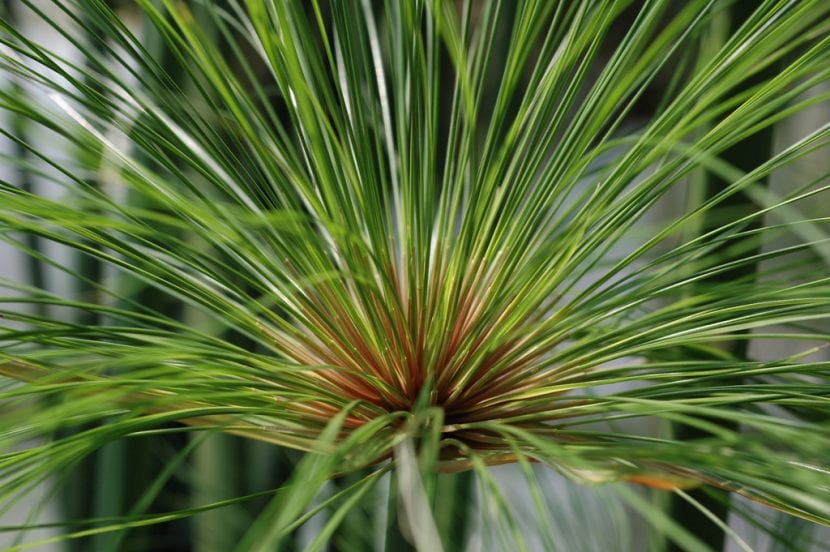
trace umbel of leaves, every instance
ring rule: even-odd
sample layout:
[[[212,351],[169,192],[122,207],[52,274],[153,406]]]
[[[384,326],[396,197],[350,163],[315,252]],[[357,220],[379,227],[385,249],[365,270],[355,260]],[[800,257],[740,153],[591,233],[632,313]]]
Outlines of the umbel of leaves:
[[[1,395],[12,408],[0,421],[0,441],[7,450],[35,436],[51,439],[2,456],[3,498],[12,502],[50,470],[58,470],[106,442],[175,421],[317,453],[327,459],[326,476],[363,467],[407,470],[418,453],[422,474],[471,469],[504,462],[542,462],[580,481],[630,480],[672,490],[702,484],[733,491],[816,522],[829,522],[827,365],[805,354],[828,337],[819,324],[830,315],[826,212],[810,219],[799,209],[826,189],[826,178],[795,178],[776,196],[763,183],[815,149],[827,153],[827,124],[746,168],[721,158],[742,140],[828,97],[804,94],[830,77],[829,2],[761,0],[746,20],[722,34],[729,2],[534,1],[212,2],[137,1],[145,24],[133,32],[101,0],[55,1],[35,14],[78,49],[81,60],[68,58],[4,20],[1,27],[2,110],[78,154],[67,160],[2,128],[24,153],[19,166],[61,187],[58,196],[0,184],[0,229],[5,240],[79,284],[76,296],[7,282],[3,304],[30,303],[33,309],[3,308],[0,372],[20,382]],[[805,353],[762,361],[733,351],[748,339],[793,342]],[[623,421],[637,418],[698,428],[705,436],[696,440],[639,431]],[[91,279],[64,256],[49,254],[48,242],[62,245],[100,268],[101,278]],[[668,218],[655,205],[669,194],[689,200]],[[702,194],[701,174],[723,184]]]

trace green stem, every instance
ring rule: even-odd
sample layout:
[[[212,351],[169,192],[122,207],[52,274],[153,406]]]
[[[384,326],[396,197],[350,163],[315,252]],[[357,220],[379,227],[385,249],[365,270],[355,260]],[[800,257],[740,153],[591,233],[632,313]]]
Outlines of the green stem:
[[[388,503],[387,512],[387,520],[385,546],[385,552],[407,552],[416,550],[413,544],[405,537],[401,526],[399,492],[395,476],[392,474],[390,478]]]
[[[328,550],[332,552],[350,552],[373,549],[375,545],[375,536],[379,526],[376,522],[375,507],[378,496],[377,491],[373,490],[367,493],[360,501],[347,515],[332,537]],[[333,480],[334,492],[344,489],[359,481],[368,475],[368,471],[359,471],[339,479]]]
[[[681,525],[691,529],[700,540],[713,550],[723,550],[727,538],[723,529],[693,504],[679,496],[673,496],[669,506],[672,517]],[[723,152],[721,159],[744,172],[750,172],[770,156],[772,145],[772,128],[768,127],[750,136]],[[728,524],[731,494],[727,491],[710,488],[702,488],[687,492],[691,497],[718,519]],[[757,207],[747,195],[738,192],[719,205],[721,211],[729,211],[730,217],[739,218],[757,211]],[[729,9],[729,37],[733,34],[752,13],[758,4],[751,0],[739,0]],[[713,283],[751,278],[757,273],[757,263],[746,263],[735,269],[718,275],[701,283],[704,287]],[[692,441],[711,437],[710,433],[699,428],[677,423],[673,429],[674,435],[679,440]],[[710,175],[705,183],[703,200],[707,200],[725,189],[731,183]],[[748,360],[749,339],[739,339],[724,345],[729,353],[737,359]],[[748,89],[769,77],[766,70],[745,81],[740,88]],[[707,421],[730,431],[739,431],[738,424],[722,419]],[[703,220],[703,232],[722,224],[710,213],[708,220]],[[749,257],[759,252],[761,248],[757,246],[743,254]],[[736,244],[728,240],[721,247],[722,252]],[[678,545],[672,543],[667,547],[671,552],[682,550]],[[755,221],[751,226],[758,229],[762,221]]]
[[[27,163],[32,158],[26,146],[28,136],[28,118],[17,113],[12,113],[10,124],[13,134],[20,141],[14,143],[12,155],[21,162],[17,169],[16,180],[21,190],[28,193],[32,193],[35,187],[31,172],[28,168]],[[26,281],[34,287],[43,290],[46,282],[42,263],[35,256],[26,255]],[[9,22],[14,23],[18,22],[17,0],[2,0],[1,8],[3,17]],[[42,245],[39,237],[28,233],[23,236],[23,240],[27,249],[40,254]],[[35,314],[39,316],[46,316],[46,306],[40,303],[36,303],[32,307]],[[12,93],[24,95],[25,91],[18,82],[12,81]]]
[[[436,522],[446,549],[451,551],[464,550],[468,537],[474,501],[474,471],[467,471],[454,474],[443,474],[438,476],[434,508]]]

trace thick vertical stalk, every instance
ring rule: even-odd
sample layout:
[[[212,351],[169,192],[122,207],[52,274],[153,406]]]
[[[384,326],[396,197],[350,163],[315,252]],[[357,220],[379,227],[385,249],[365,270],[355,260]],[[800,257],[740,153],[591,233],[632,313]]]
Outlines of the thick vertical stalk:
[[[376,490],[371,490],[361,500],[347,515],[343,522],[333,536],[328,548],[329,552],[349,552],[361,550],[371,550],[375,548],[376,525],[376,507],[380,493]],[[366,471],[360,471],[332,481],[335,492],[346,488],[368,475]]]
[[[437,477],[434,509],[436,522],[447,551],[464,550],[467,542],[471,518],[475,502],[474,489],[474,471],[466,471],[460,473],[442,474]]]
[[[124,442],[115,442],[109,444],[96,454],[81,461],[78,474],[65,492],[66,500],[78,504],[90,504],[90,513],[83,511],[77,513],[76,517],[119,515],[123,513],[122,498],[124,492],[125,482],[122,463],[124,459]],[[96,285],[102,281],[104,270],[102,262],[98,259],[89,255],[80,254],[77,264],[77,272],[83,279],[78,280],[77,294],[81,300],[90,303],[99,303]],[[89,32],[85,32],[84,43],[99,60],[105,58],[105,52],[100,40]],[[78,314],[77,323],[88,326],[96,326],[102,323],[101,316],[95,312],[83,311]],[[104,551],[109,548],[108,544],[115,535],[102,535],[92,539],[92,549]],[[95,177],[84,180],[84,185],[89,189],[99,191],[102,185]],[[85,160],[93,167],[97,167],[102,160],[102,152],[96,152],[95,158]],[[93,79],[86,78],[85,86],[96,87],[99,94],[106,94]],[[90,543],[81,541],[79,550],[89,547]],[[86,69],[92,69],[92,60],[87,59]],[[98,249],[96,244],[89,242],[88,246]]]
[[[385,544],[384,552],[413,552],[416,550],[414,546],[404,534],[401,524],[401,515],[400,494],[397,483],[393,474],[391,474],[389,486],[386,527]]]
[[[69,519],[89,518],[93,511],[93,496],[90,483],[94,477],[94,458],[85,458],[78,462],[70,477],[66,479],[59,498],[65,516]],[[17,177],[20,188],[26,192],[36,193],[35,184],[27,164],[32,159],[26,146],[28,137],[27,118],[13,114],[9,125],[16,140],[13,153],[19,164]],[[26,256],[26,276],[30,285],[38,289],[46,289],[47,284],[42,263],[34,256],[42,250],[41,240],[32,233],[27,233],[24,237],[26,247],[35,254]],[[78,261],[77,270],[81,276],[97,281],[100,276],[100,264],[89,257],[83,257]],[[3,0],[2,6],[4,19],[15,24],[20,22],[19,8],[23,5],[16,0]],[[78,313],[76,322],[87,324],[96,324],[93,313]],[[81,283],[76,291],[83,299],[88,299],[91,286]],[[70,551],[83,550],[85,544],[78,541],[69,541],[67,546]],[[42,304],[34,304],[35,314],[44,316],[47,308]],[[11,83],[16,94],[26,94],[25,90],[16,83]]]
[[[278,488],[288,481],[294,467],[294,462],[287,450],[271,445],[267,445],[232,435],[215,435],[197,449],[194,456],[195,466],[193,492],[193,505],[198,506],[215,501],[258,492],[268,488]],[[193,549],[197,552],[222,552],[233,549],[243,536],[250,525],[259,515],[266,501],[249,501],[243,504],[196,516],[193,520]],[[200,32],[212,40],[220,43],[218,50],[231,56],[232,49],[221,44],[226,38],[217,26],[217,21],[205,10],[199,8],[198,2],[191,2],[190,8]],[[255,341],[230,329],[224,332],[222,339],[244,349],[254,351],[258,346]],[[288,552],[299,549],[295,532],[283,537],[279,549]],[[191,309],[186,309],[182,317],[199,316]],[[216,4],[230,8],[228,0],[215,0]],[[271,108],[278,112],[283,108],[277,99]],[[254,57],[248,61],[253,68],[257,66],[258,60]],[[228,58],[229,66],[236,67],[236,60]],[[227,145],[234,144],[235,140],[228,136]],[[240,152],[239,159],[247,157]],[[217,133],[222,134],[223,130],[217,128]],[[256,290],[248,290],[254,295]],[[198,325],[200,321],[191,321]]]
[[[92,515],[96,517],[157,513],[181,508],[178,497],[188,494],[187,486],[173,478],[164,485],[160,493],[146,505],[146,511],[135,511],[135,506],[162,471],[166,460],[187,444],[187,438],[178,434],[169,436],[149,436],[138,439],[120,440],[109,443],[95,457],[95,473],[86,481],[95,480]],[[124,550],[144,550],[152,548],[154,542],[164,542],[169,549],[189,549],[191,539],[190,520],[178,520],[150,527],[140,527],[114,533],[107,533],[94,537],[91,544],[82,540],[83,550],[105,551]],[[121,293],[132,301],[161,315],[176,319],[181,317],[183,304],[130,277],[122,277],[119,285]],[[147,28],[145,44],[148,50],[171,75],[178,74],[175,62],[160,38]],[[80,270],[90,279],[102,277],[102,267],[93,260],[85,260]],[[86,28],[88,45],[103,55],[104,47],[92,26]],[[154,209],[159,205],[147,205],[145,199],[130,192],[124,200],[127,204]],[[110,2],[110,9],[134,9],[115,0]],[[151,159],[144,159],[140,151],[133,154],[142,162],[151,163]],[[131,309],[129,302],[118,305],[122,309]],[[99,187],[97,182],[87,182],[88,186]],[[84,322],[88,324],[101,322],[91,319]]]
[[[146,467],[135,465],[135,443],[119,440],[108,444],[95,454],[82,460],[63,492],[63,496],[68,517],[76,519],[125,515],[129,509],[131,495],[144,487]],[[97,285],[103,281],[105,269],[103,263],[93,256],[81,254],[75,267],[80,277],[77,284],[76,293],[83,302],[97,303],[102,300],[98,295]],[[97,64],[106,62],[106,46],[91,24],[83,25],[83,42],[87,57],[85,65],[88,70],[95,70]],[[108,551],[117,549],[124,536],[123,532],[98,534],[90,539],[69,540],[72,550]],[[77,323],[87,326],[101,325],[105,322],[99,313],[88,311],[78,312]],[[82,163],[94,169],[103,162],[103,151],[79,153],[86,157]],[[97,177],[93,176],[84,180],[84,185],[88,190],[101,191],[103,185]],[[86,78],[84,85],[95,89],[103,98],[108,92],[93,78]],[[94,248],[99,247],[90,241],[87,246]],[[78,14],[83,18],[83,10]]]
[[[692,530],[699,539],[713,550],[723,550],[725,543],[725,532],[696,506],[679,496],[673,496],[670,502],[670,513],[678,523]],[[768,127],[742,140],[722,153],[721,159],[744,172],[750,172],[770,157],[772,145],[772,128]],[[728,523],[730,508],[730,494],[725,491],[707,488],[703,488],[688,492],[694,500],[724,523]],[[719,210],[727,210],[731,219],[738,219],[756,212],[759,207],[746,195],[738,192],[719,205]],[[751,0],[739,0],[732,5],[729,11],[728,37],[732,35],[752,13],[758,4]],[[753,278],[757,270],[757,263],[745,263],[740,266],[701,282],[702,287],[715,283]],[[697,427],[677,423],[672,431],[677,439],[690,441],[710,437],[710,433]],[[731,183],[713,175],[707,175],[703,195],[704,200],[714,197]],[[747,360],[749,339],[739,339],[723,345],[734,358]],[[748,89],[769,77],[769,71],[764,71],[743,82],[740,89]],[[706,421],[732,431],[738,431],[738,424],[722,419]],[[723,224],[711,213],[703,223],[704,232]],[[756,246],[750,250],[743,254],[748,257],[758,252],[760,247]],[[728,241],[721,245],[719,250],[725,251],[735,243]],[[682,550],[676,544],[670,544],[669,550]],[[760,228],[761,221],[754,221],[751,226]]]
[[[13,134],[19,141],[15,143],[12,155],[21,162],[16,175],[17,183],[22,190],[31,194],[35,188],[31,173],[26,164],[31,158],[28,150],[24,145],[27,141],[28,130],[27,119],[18,115],[13,115],[10,124]],[[45,289],[46,284],[43,265],[36,255],[41,253],[42,247],[40,237],[28,233],[23,236],[24,245],[35,255],[25,255],[25,273],[28,284],[37,289]],[[39,316],[46,316],[46,306],[41,303],[35,303],[32,307],[33,313]],[[14,21],[14,11],[10,6],[14,4],[11,0],[7,0],[6,12],[10,20]],[[26,93],[16,82],[13,86],[17,95]]]

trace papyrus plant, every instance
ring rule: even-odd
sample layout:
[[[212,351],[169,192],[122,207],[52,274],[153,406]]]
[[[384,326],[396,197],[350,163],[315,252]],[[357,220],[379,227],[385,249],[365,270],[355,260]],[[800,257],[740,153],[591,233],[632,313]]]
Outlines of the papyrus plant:
[[[685,549],[704,549],[693,527],[684,528],[633,482],[692,500],[690,488],[724,490],[813,522],[830,523],[828,365],[815,357],[829,338],[821,326],[830,314],[827,215],[803,215],[827,187],[826,177],[788,177],[785,190],[772,193],[764,183],[808,154],[828,155],[829,126],[822,120],[796,141],[742,169],[721,155],[750,137],[829,97],[823,85],[830,76],[830,3],[823,0],[759,0],[750,15],[723,34],[730,1],[442,1],[136,0],[144,26],[132,31],[103,0],[20,1],[76,48],[72,57],[4,22],[0,28],[1,108],[78,154],[59,160],[47,146],[34,147],[6,128],[0,132],[30,150],[26,168],[62,187],[60,195],[29,193],[7,182],[0,185],[1,236],[67,279],[85,280],[75,265],[28,246],[27,235],[68,247],[106,267],[78,296],[3,281],[0,371],[4,376],[0,430],[0,497],[5,509],[107,443],[152,431],[221,431],[309,452],[238,548],[270,550],[310,515],[308,508],[327,480],[361,469],[362,477],[324,503],[331,515],[311,547],[321,546],[350,508],[390,472],[406,533],[422,551],[441,547],[431,511],[437,473],[475,470],[500,550],[524,546],[490,474],[492,464],[518,463],[530,480],[541,533],[558,514],[532,475],[542,464],[579,483],[610,485],[644,518]],[[749,340],[794,343],[800,352],[767,359],[737,353],[728,345]],[[136,283],[185,305],[183,319],[134,299]],[[73,537],[169,519],[139,515],[69,529]],[[164,45],[165,63],[146,44],[151,36]],[[678,426],[702,430],[699,439],[677,437]],[[768,525],[770,517],[743,507],[753,523]],[[657,204],[668,196],[683,205],[673,213]],[[706,178],[725,183],[719,189],[699,194]],[[95,324],[78,323],[78,312],[97,314]],[[656,431],[639,430],[629,419],[647,420]],[[46,304],[44,315],[19,307]]]

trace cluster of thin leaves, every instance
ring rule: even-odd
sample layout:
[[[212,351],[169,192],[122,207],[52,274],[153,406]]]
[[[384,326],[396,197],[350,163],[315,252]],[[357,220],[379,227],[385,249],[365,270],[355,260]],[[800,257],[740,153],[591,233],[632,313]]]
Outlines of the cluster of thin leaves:
[[[487,465],[516,461],[536,492],[534,462],[547,464],[579,482],[637,482],[689,496],[683,489],[708,484],[819,523],[830,523],[828,363],[806,358],[829,339],[820,324],[830,316],[826,219],[799,216],[798,205],[828,188],[826,178],[793,183],[781,197],[766,192],[762,182],[807,154],[827,149],[830,125],[823,125],[745,173],[718,157],[743,139],[829,97],[804,93],[830,79],[830,4],[822,0],[766,0],[707,56],[696,55],[729,2],[525,1],[298,2],[137,0],[147,28],[136,36],[103,0],[22,2],[83,55],[80,63],[27,36],[10,22],[0,23],[0,67],[8,80],[42,92],[33,96],[11,86],[0,90],[0,107],[81,152],[70,162],[58,161],[5,128],[0,133],[30,152],[24,167],[66,190],[58,199],[0,182],[0,231],[4,240],[87,287],[77,298],[3,281],[0,373],[19,383],[2,388],[0,513],[104,444],[180,421],[192,430],[217,430],[311,452],[248,534],[239,549],[269,549],[320,509],[334,509],[310,548],[321,548],[352,507],[391,470],[416,547],[436,551],[441,539],[430,514],[436,472],[474,469],[507,549],[521,541]],[[702,170],[728,184],[659,224],[643,222],[667,193],[691,193]],[[625,485],[616,485],[628,504],[686,549],[703,549],[697,538]],[[71,248],[105,266],[107,277],[97,281],[31,246],[30,236]],[[724,345],[750,339],[804,343],[800,354],[764,362],[733,353]],[[131,295],[137,284],[187,305],[189,320],[152,308]],[[368,466],[369,475],[308,510],[330,477]],[[195,514],[198,508],[156,517],[133,516],[72,534],[80,536]],[[632,124],[632,112],[658,79],[667,83],[648,117]],[[624,429],[633,418],[666,422],[660,435]],[[706,432],[699,440],[680,439],[669,429],[680,424]],[[735,196],[752,198],[751,208],[737,216],[726,207]],[[163,65],[147,43],[152,34],[172,57]],[[541,524],[551,515],[539,492],[532,497]],[[228,332],[255,345],[243,348]]]

